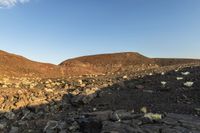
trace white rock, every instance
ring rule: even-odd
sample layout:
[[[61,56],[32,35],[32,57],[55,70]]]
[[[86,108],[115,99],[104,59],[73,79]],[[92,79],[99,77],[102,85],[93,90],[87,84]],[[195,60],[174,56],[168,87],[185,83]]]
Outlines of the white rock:
[[[175,72],[178,72],[180,70],[176,69]]]
[[[2,88],[7,88],[9,86],[5,85],[2,85]]]
[[[128,77],[127,76],[123,76],[123,79],[127,79]]]
[[[159,114],[148,113],[144,115],[145,118],[149,118],[151,120],[161,120],[162,119],[162,115],[160,114]]]
[[[184,86],[191,87],[193,86],[194,82],[186,82],[185,81]]]
[[[164,86],[168,83],[164,81],[161,81],[161,84]]]
[[[183,77],[178,77],[175,79],[179,80],[183,80]]]
[[[162,71],[161,75],[165,75],[164,71],[163,73]]]
[[[78,81],[78,82],[80,85],[84,83],[83,82],[80,78]]]
[[[182,72],[181,74],[185,76],[189,75],[191,73],[189,72]]]
[[[121,120],[118,114],[116,113],[115,115],[119,123],[120,121],[121,123]]]
[[[47,92],[53,92],[53,90],[51,89],[45,88],[44,90]]]
[[[143,113],[146,114],[147,112],[147,108],[145,107],[143,107],[139,110]]]

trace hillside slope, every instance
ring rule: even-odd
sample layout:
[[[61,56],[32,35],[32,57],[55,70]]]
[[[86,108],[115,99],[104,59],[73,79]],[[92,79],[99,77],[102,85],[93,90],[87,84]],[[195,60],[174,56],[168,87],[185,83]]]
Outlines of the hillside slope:
[[[95,73],[103,73],[114,72],[126,69],[133,67],[146,66],[156,66],[156,64],[154,60],[150,58],[144,56],[138,53],[130,52],[127,52],[123,53],[105,54],[98,55],[86,56],[67,60],[61,63],[60,66],[64,68],[62,69],[65,69],[65,73],[69,71],[71,71],[77,73],[88,73],[86,72]],[[84,67],[84,71],[83,69]]]
[[[154,59],[156,63],[160,66],[167,66],[181,64],[195,63],[199,63],[200,61],[200,60],[196,59],[188,59],[174,58],[156,58]]]
[[[199,60],[183,59],[171,59],[149,58],[142,55],[138,53],[134,52],[115,53],[111,54],[105,54],[86,56],[70,59],[67,60],[58,65],[49,64],[47,63],[43,63],[32,61],[28,59],[18,55],[12,54],[2,51],[0,51],[0,70],[1,76],[16,76],[43,77],[52,77],[50,78],[60,77],[77,76],[89,74],[103,74],[119,72],[124,71],[137,71],[144,70],[166,66],[181,64],[193,63],[200,62]]]
[[[51,64],[35,62],[25,58],[24,57],[13,54],[8,53],[3,51],[0,51],[0,72],[3,77],[3,75],[12,76],[26,76],[24,75],[31,76],[56,76],[60,75],[60,69],[58,66]]]

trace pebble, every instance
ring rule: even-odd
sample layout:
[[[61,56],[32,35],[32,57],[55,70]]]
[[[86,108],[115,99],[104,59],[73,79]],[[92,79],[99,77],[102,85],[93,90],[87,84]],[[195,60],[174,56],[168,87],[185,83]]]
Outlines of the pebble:
[[[155,91],[151,90],[143,90],[143,92],[148,93],[153,93]]]
[[[199,115],[200,113],[200,108],[195,108],[195,110]]]
[[[175,79],[179,80],[183,80],[183,77],[178,77]]]
[[[159,114],[148,113],[144,115],[145,118],[149,118],[151,120],[161,120],[162,119],[162,115],[160,114]]]
[[[194,82],[187,81],[189,82],[185,82],[184,85],[184,86],[188,87],[192,87],[194,83]]]
[[[136,88],[139,89],[143,89],[146,88],[142,85],[136,85]]]
[[[43,89],[47,92],[53,92],[53,89],[44,88],[46,89]]]
[[[191,73],[189,72],[182,72],[181,74],[185,76],[189,75]]]
[[[123,75],[123,79],[127,79],[129,78],[125,75],[124,77]]]
[[[147,112],[147,108],[145,107],[143,107],[139,110],[143,113],[146,114]]]
[[[162,81],[161,82],[162,86],[165,86],[167,83],[168,82]]]
[[[97,111],[97,108],[93,108],[93,111]]]

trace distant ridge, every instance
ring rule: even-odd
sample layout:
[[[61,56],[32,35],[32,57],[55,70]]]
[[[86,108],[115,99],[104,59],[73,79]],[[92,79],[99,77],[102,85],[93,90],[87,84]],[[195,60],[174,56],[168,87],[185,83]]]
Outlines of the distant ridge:
[[[5,52],[5,51],[0,50],[0,71],[1,75],[0,76],[6,76],[4,75],[13,76],[26,76],[53,77],[51,78],[58,77],[75,76],[87,74],[103,74],[116,72],[128,70],[138,70],[142,67],[146,69],[171,65],[191,63],[196,62],[200,62],[199,60],[187,59],[171,59],[153,58],[149,58],[140,54],[136,52],[127,52],[119,53],[105,54],[85,56],[71,59],[64,61],[58,65],[49,64],[47,63],[43,63],[32,61],[24,57],[17,55]]]

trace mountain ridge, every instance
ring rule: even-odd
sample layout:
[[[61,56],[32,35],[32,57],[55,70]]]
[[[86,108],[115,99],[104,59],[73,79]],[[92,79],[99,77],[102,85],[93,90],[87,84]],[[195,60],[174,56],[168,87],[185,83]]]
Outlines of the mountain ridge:
[[[11,76],[9,75],[19,76],[23,75],[30,76],[53,77],[77,76],[81,75],[90,74],[101,74],[118,72],[123,70],[132,69],[138,69],[142,66],[146,68],[147,69],[155,67],[159,67],[171,65],[191,63],[196,62],[200,62],[199,60],[193,59],[177,59],[173,58],[169,59],[165,58],[150,58],[143,55],[137,52],[129,52],[113,53],[93,55],[89,55],[70,59],[68,59],[64,61],[57,65],[56,65],[49,63],[44,63],[30,60],[20,55],[9,53],[5,51],[0,50],[0,71],[2,75],[6,75]]]

